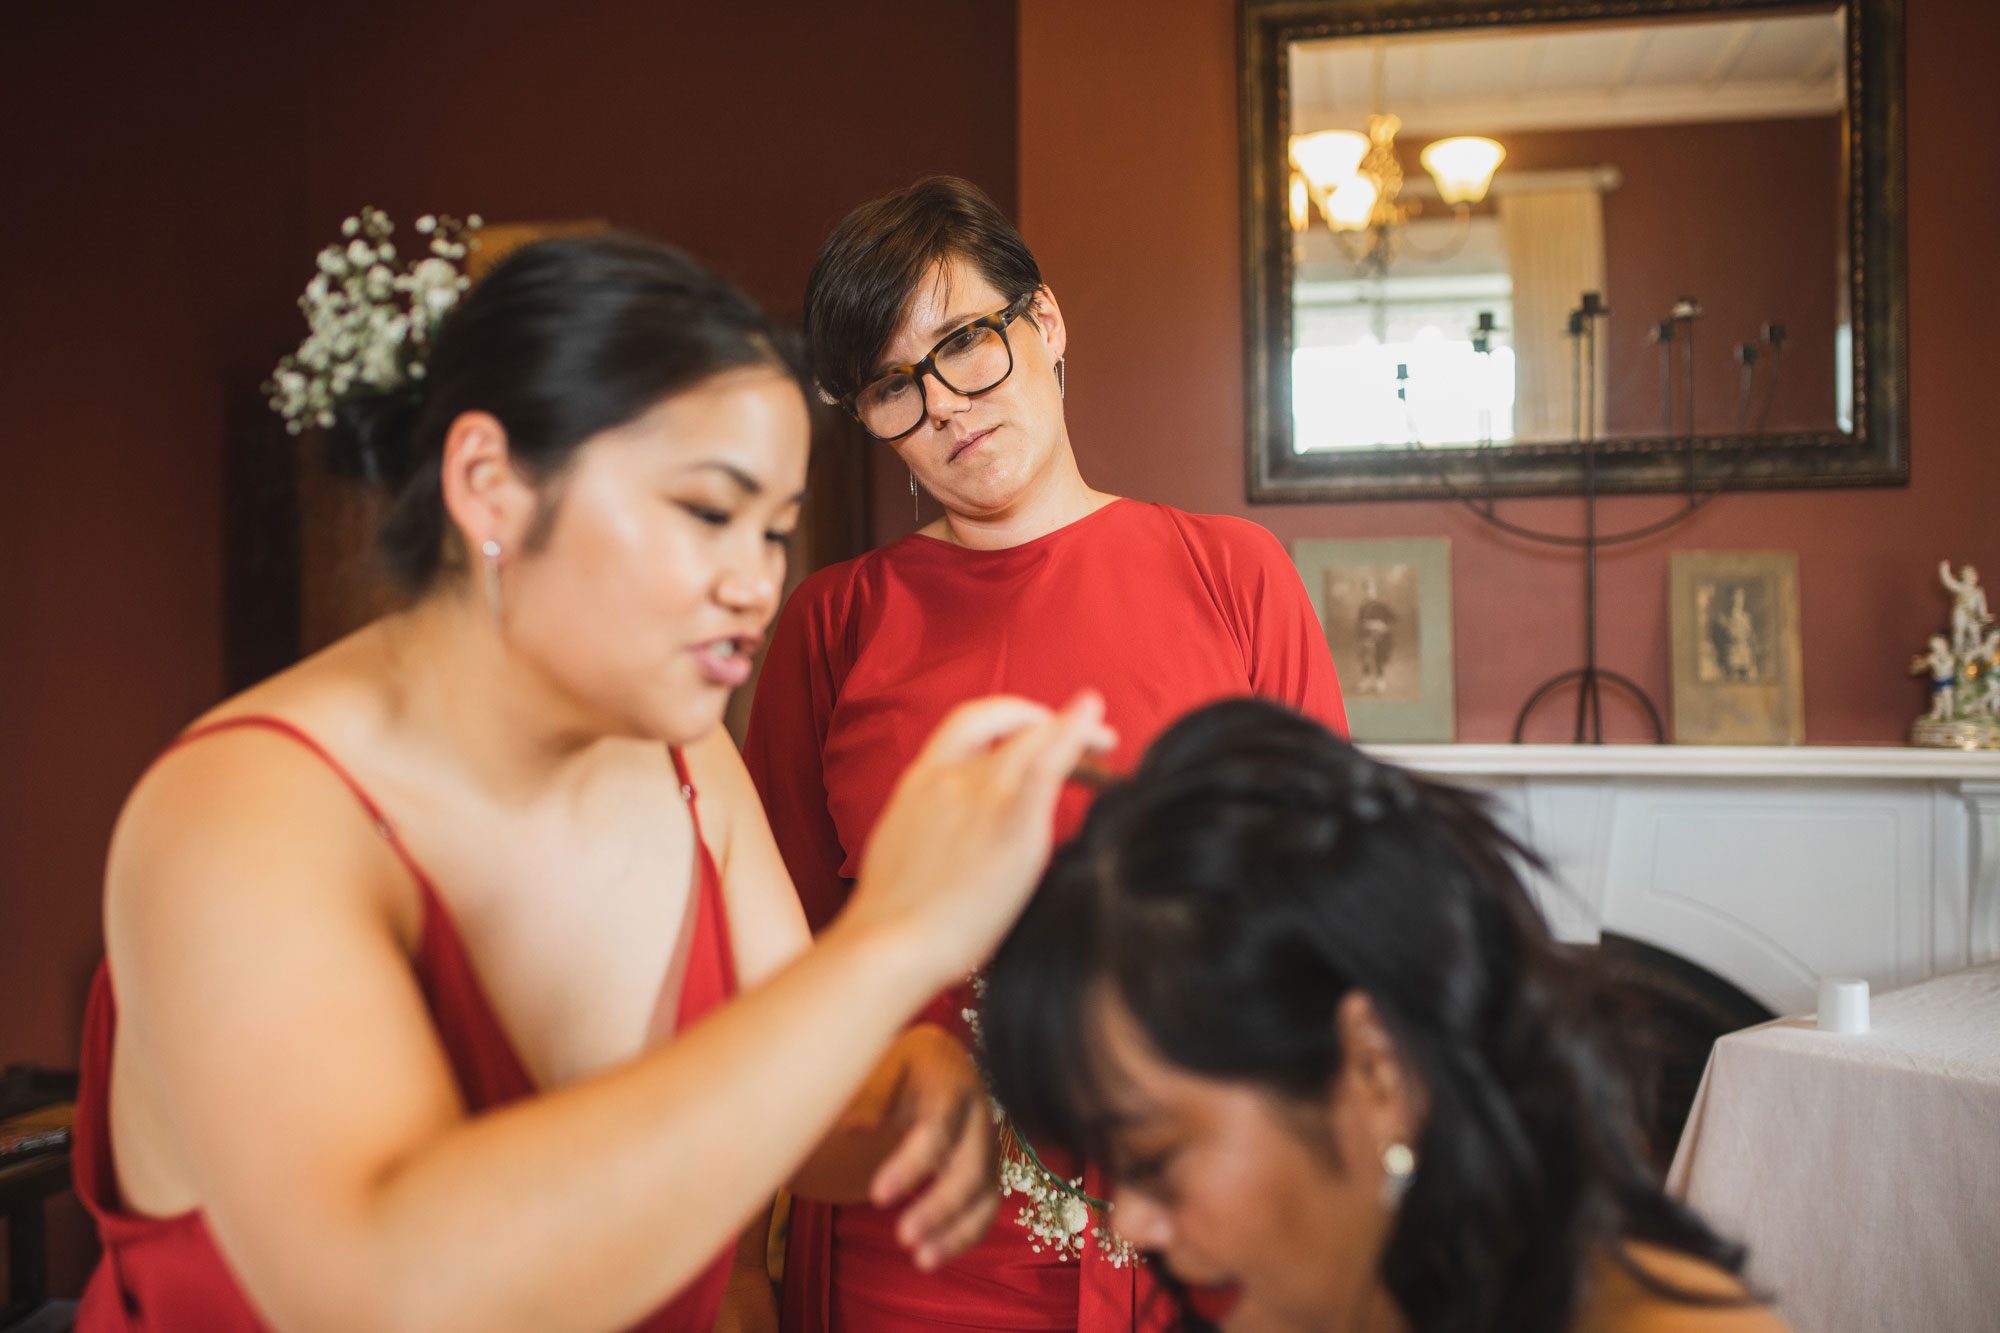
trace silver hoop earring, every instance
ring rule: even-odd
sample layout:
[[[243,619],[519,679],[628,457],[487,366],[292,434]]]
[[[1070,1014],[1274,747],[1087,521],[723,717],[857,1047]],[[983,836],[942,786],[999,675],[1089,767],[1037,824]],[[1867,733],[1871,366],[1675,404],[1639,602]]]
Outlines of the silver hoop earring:
[[[503,549],[497,540],[488,539],[482,543],[480,550],[485,562],[485,590],[490,612],[497,629],[502,619],[502,599],[500,583],[500,562]]]
[[[1058,381],[1059,399],[1065,398],[1066,394],[1065,371],[1065,358],[1057,361],[1055,368]]]
[[[1398,1208],[1411,1183],[1416,1167],[1416,1154],[1407,1144],[1393,1141],[1382,1149],[1381,1158],[1384,1175],[1382,1187],[1382,1200],[1386,1209],[1393,1212]]]

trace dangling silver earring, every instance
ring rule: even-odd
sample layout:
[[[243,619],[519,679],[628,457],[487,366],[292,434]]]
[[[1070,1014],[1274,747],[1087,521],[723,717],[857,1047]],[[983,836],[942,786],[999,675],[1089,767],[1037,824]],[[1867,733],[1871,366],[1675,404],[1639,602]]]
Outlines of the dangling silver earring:
[[[1065,359],[1059,359],[1054,367],[1058,379],[1059,399],[1065,397],[1066,390],[1065,377]]]
[[[503,549],[497,540],[489,539],[483,542],[480,549],[485,562],[485,589],[491,615],[497,628],[502,619],[502,600],[500,582],[500,561]]]
[[[913,521],[921,524],[921,512],[918,485],[912,469],[909,476],[909,482],[913,505]]]
[[[1411,1183],[1416,1167],[1416,1158],[1412,1149],[1404,1143],[1394,1141],[1383,1148],[1381,1158],[1384,1175],[1381,1196],[1385,1208],[1393,1212],[1398,1208]]]

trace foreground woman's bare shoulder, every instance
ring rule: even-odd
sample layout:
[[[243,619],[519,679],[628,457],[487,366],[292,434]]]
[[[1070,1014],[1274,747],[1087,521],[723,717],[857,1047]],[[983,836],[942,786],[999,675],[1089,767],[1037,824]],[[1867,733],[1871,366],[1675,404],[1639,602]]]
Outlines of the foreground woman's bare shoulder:
[[[1577,1333],[1791,1333],[1790,1328],[1768,1305],[1757,1301],[1738,1278],[1701,1259],[1662,1247],[1636,1242],[1626,1246],[1627,1258],[1657,1283],[1697,1298],[1694,1302],[1677,1300],[1654,1291],[1620,1263],[1608,1260],[1599,1265],[1596,1285],[1587,1298]]]
[[[119,927],[137,917],[158,928],[160,913],[196,926],[210,912],[254,904],[257,911],[368,910],[393,916],[403,871],[363,808],[338,775],[298,742],[264,727],[241,727],[206,735],[163,756],[136,785],[114,828],[106,874],[107,910],[114,960],[127,933]]]
[[[352,660],[369,636],[366,630],[219,705],[190,726],[187,741],[170,747],[144,773],[128,798],[114,829],[106,880],[108,918],[115,957],[125,920],[158,911],[189,918],[238,896],[256,898],[262,908],[311,910],[316,895],[343,912],[358,907],[414,929],[416,900],[408,876],[348,781],[348,771],[368,748],[380,707],[366,675]]]

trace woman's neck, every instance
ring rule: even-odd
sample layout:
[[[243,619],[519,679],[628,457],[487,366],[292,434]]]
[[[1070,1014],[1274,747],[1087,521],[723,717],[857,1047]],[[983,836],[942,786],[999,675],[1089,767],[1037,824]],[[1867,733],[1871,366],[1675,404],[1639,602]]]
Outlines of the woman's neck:
[[[508,648],[484,601],[463,591],[440,590],[378,624],[392,729],[439,751],[492,799],[507,805],[529,805],[589,779],[613,734],[602,719],[592,718],[548,678]]]
[[[986,514],[972,514],[950,511],[921,530],[924,534],[968,549],[987,550],[1007,549],[1043,537],[1085,517],[1118,498],[1112,495],[1095,491],[1084,482],[1065,437],[1044,476],[1036,479],[1007,508]]]

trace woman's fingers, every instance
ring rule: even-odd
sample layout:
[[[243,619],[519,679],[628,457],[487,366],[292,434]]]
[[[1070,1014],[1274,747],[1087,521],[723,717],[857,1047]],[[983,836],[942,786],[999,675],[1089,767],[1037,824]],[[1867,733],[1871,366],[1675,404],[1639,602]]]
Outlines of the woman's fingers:
[[[897,1223],[897,1237],[910,1248],[920,1267],[933,1267],[972,1246],[984,1235],[998,1209],[999,1197],[995,1172],[997,1149],[990,1119],[983,1114],[970,1114],[931,1186],[904,1213]]]
[[[989,1230],[1000,1208],[1000,1196],[996,1189],[986,1188],[969,1200],[966,1207],[936,1213],[929,1229],[918,1233],[918,1238],[912,1249],[913,1261],[920,1270],[930,1271],[976,1245]]]
[[[870,1186],[870,1199],[878,1208],[891,1205],[941,1169],[955,1140],[958,1125],[946,1123],[942,1117],[932,1115],[918,1117],[895,1149],[876,1171]]]
[[[848,908],[850,921],[894,921],[917,930],[929,943],[924,956],[936,966],[939,982],[961,975],[987,954],[1021,907],[1048,855],[1054,809],[1061,783],[1087,749],[1110,744],[1101,697],[1086,690],[1057,713],[1019,698],[995,697],[960,706],[946,719],[896,785],[864,851],[859,881]]]
[[[919,1243],[912,1255],[913,1261],[921,1271],[931,1271],[970,1249],[981,1241],[989,1231],[999,1207],[998,1194],[989,1193],[981,1197],[977,1206],[954,1217],[942,1232]]]
[[[985,1103],[985,1087],[970,1056],[956,1038],[933,1026],[926,1025],[911,1029],[897,1044],[905,1062],[898,1083],[901,1094],[897,1117],[913,1126],[910,1132],[878,1169],[871,1183],[870,1198],[880,1207],[904,1198],[927,1179],[949,1167],[951,1157],[970,1129],[992,1139],[988,1117],[978,1113]],[[987,1188],[998,1184],[994,1172],[988,1166],[980,1171]]]
[[[1061,708],[1013,732],[993,748],[989,761],[991,777],[995,785],[1003,790],[1018,790],[1036,764],[1053,749],[1066,749],[1079,727],[1092,735],[1102,725],[1103,703],[1096,691],[1080,692]]]
[[[1020,697],[1001,695],[974,700],[954,708],[938,726],[917,756],[912,766],[963,761],[981,756],[996,743],[1050,718],[1051,709]]]
[[[991,753],[995,781],[1008,789],[1019,785],[1036,766],[1056,769],[1057,778],[1065,777],[1084,752],[1115,749],[1117,734],[1103,725],[1104,701],[1095,690],[1083,690],[1057,711],[1014,696],[995,696],[962,705],[946,717],[923,748],[913,766],[973,762]]]
[[[1117,735],[1104,725],[1104,700],[1094,690],[1080,692],[1046,723],[1019,734],[1002,747],[1011,769],[1003,780],[1016,794],[1017,805],[1035,811],[1052,810],[1063,783],[1087,753],[1113,749]]]

